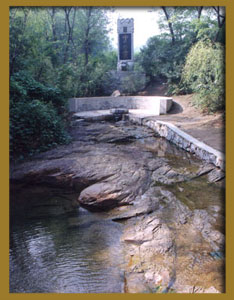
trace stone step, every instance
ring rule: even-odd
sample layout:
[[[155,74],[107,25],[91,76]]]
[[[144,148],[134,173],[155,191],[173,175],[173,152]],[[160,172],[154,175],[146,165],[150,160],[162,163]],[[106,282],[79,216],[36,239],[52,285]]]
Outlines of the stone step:
[[[78,119],[82,119],[86,121],[97,121],[112,120],[113,118],[113,113],[110,112],[110,110],[96,110],[92,111],[87,111],[75,113],[73,114],[73,118]]]

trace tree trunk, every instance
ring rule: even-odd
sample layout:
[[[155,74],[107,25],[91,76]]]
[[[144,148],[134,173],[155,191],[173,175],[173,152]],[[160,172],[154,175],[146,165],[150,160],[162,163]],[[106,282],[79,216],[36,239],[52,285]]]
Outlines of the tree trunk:
[[[213,8],[215,10],[217,17],[218,27],[219,29],[217,33],[215,39],[215,43],[218,40],[221,30],[223,27],[225,23],[225,17],[224,13],[223,15],[219,6],[216,7],[215,5]]]
[[[88,64],[89,49],[89,39],[90,27],[91,29],[90,25],[92,9],[92,7],[90,7],[88,8],[87,23],[87,27],[85,33],[84,49],[85,53],[85,66],[89,65]]]
[[[70,8],[64,8],[65,15],[66,31],[68,30],[67,37],[66,45],[64,55],[64,63],[66,63],[68,54],[68,52],[71,42],[75,48],[73,37],[73,33],[75,21],[76,12],[76,8],[68,7]],[[74,11],[72,21],[72,23],[70,23],[70,15],[73,8]]]
[[[55,12],[56,14],[55,9],[55,7],[52,7],[52,9],[51,14],[49,11],[49,14],[51,18],[52,33],[53,37],[53,41],[57,41],[57,35],[56,31],[55,22],[54,17],[55,19]]]
[[[197,9],[198,13],[198,19],[200,20],[203,8],[203,6],[199,6]]]
[[[173,29],[172,22],[170,21],[170,17],[166,9],[167,8],[163,6],[161,7],[164,12],[165,15],[167,20],[171,36],[172,40],[172,45],[176,44],[175,43],[175,35]]]
[[[214,5],[213,9],[215,10],[217,17],[218,27],[221,28],[224,26],[225,22],[225,15],[223,14],[222,13],[219,6],[215,7]]]
[[[68,52],[70,41],[71,30],[69,16],[70,18],[70,13],[72,8],[70,7],[71,8],[67,7],[69,8],[64,8],[65,18],[65,31],[66,33],[68,28],[67,38],[64,54],[64,59],[63,63],[65,64],[67,61]]]
[[[15,46],[13,56],[10,52],[10,78],[14,72],[16,58],[17,58],[19,50],[22,45],[22,41],[23,40],[19,41],[18,45]],[[24,35],[27,23],[28,13],[29,13],[27,9],[23,8],[24,18],[24,20],[22,28],[22,33],[20,34]]]

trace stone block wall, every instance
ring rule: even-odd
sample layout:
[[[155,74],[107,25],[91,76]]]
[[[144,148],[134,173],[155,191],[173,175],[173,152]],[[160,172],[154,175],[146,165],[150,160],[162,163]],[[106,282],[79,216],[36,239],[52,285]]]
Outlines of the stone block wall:
[[[179,147],[193,154],[209,163],[213,164],[223,170],[225,169],[225,157],[223,153],[207,145],[181,130],[174,125],[170,123],[151,119],[147,118],[139,118],[129,115],[129,119],[135,123],[146,126],[150,128],[161,136],[165,138]]]

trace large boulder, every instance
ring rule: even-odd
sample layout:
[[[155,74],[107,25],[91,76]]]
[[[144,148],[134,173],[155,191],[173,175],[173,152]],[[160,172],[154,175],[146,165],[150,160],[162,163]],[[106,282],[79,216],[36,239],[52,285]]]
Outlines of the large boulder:
[[[80,195],[78,199],[79,203],[85,207],[91,209],[99,209],[103,210],[112,208],[113,207],[118,206],[125,199],[129,196],[129,192],[123,190],[121,186],[118,187],[115,183],[111,182],[113,183],[100,182],[92,185],[83,190]]]

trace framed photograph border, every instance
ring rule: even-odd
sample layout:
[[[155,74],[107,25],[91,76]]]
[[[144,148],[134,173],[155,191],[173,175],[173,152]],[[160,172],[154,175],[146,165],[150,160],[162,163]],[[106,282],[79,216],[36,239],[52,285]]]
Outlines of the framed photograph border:
[[[233,207],[233,199],[232,201],[234,186],[232,183],[232,174],[233,160],[232,150],[233,146],[234,119],[232,115],[234,108],[233,92],[234,86],[232,82],[234,59],[233,47],[234,41],[234,1],[230,0],[211,1],[207,0],[199,1],[201,0],[167,0],[163,1],[133,0],[72,0],[5,0],[0,2],[0,6],[1,54],[1,105],[0,116],[1,160],[1,219],[1,245],[0,249],[1,253],[1,287],[0,291],[2,299],[15,298],[26,298],[35,299],[39,297],[56,299],[62,297],[77,299],[77,297],[88,298],[93,297],[97,297],[101,299],[110,297],[119,298],[125,297],[129,298],[142,297],[146,298],[151,297],[171,297],[175,298],[188,297],[210,298],[212,297],[233,298],[234,285],[233,281],[234,273],[234,268],[232,254],[234,251],[233,246],[232,229],[234,228]],[[128,6],[163,6],[226,6],[226,101],[226,135],[225,133],[226,149],[225,153],[226,159],[226,257],[226,292],[222,294],[137,294],[15,294],[9,293],[9,7],[14,6],[111,6],[115,7]]]

